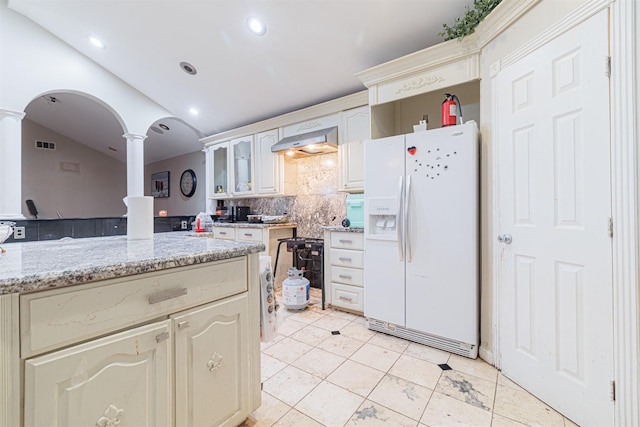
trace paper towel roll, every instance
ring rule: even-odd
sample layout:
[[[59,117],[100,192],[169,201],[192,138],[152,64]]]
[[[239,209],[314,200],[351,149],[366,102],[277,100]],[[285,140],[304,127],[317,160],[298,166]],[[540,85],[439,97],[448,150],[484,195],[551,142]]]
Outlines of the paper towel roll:
[[[153,237],[154,229],[153,206],[154,198],[149,196],[129,196],[127,199],[127,205],[128,209],[127,216],[127,237],[129,240],[152,239]]]

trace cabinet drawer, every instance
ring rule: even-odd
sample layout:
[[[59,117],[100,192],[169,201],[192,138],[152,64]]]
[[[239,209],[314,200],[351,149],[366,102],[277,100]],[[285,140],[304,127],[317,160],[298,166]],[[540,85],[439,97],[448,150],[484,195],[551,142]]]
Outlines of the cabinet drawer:
[[[331,249],[330,254],[330,264],[334,266],[343,266],[357,268],[363,268],[364,264],[364,252],[357,250]]]
[[[253,241],[262,242],[262,230],[258,228],[243,228],[241,227],[236,229],[236,240]]]
[[[235,240],[236,239],[235,232],[235,228],[231,227],[214,227],[213,230],[214,234],[214,238],[221,239]]]
[[[20,301],[21,356],[26,357],[122,329],[150,320],[242,292],[247,291],[247,258],[235,258],[228,260],[194,266],[177,268],[125,278],[106,280],[83,286],[76,286],[22,295]]]
[[[331,269],[331,281],[341,283],[362,287],[364,282],[363,279],[363,270],[359,269],[346,267],[332,266]]]
[[[362,312],[364,311],[363,300],[364,289],[363,288],[346,285],[338,283],[332,283],[332,306],[341,307],[348,309]]]
[[[331,248],[356,249],[363,250],[364,246],[363,243],[364,241],[362,233],[346,232],[331,232]]]

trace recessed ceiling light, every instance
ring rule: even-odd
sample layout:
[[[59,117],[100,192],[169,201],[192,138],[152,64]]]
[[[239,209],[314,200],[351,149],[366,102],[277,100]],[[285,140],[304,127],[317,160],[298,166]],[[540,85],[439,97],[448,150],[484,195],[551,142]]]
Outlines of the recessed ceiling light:
[[[266,27],[264,23],[259,19],[255,17],[250,17],[246,19],[246,24],[249,29],[253,34],[261,36],[265,34],[266,32]]]
[[[180,65],[181,69],[187,73],[191,75],[193,75],[197,74],[197,70],[196,69],[193,65],[186,62],[181,62]]]
[[[195,107],[194,109],[193,107],[189,109],[189,112],[194,115],[198,115],[199,113],[199,112]]]
[[[106,46],[101,40],[94,36],[90,36],[92,35],[88,36],[89,41],[96,47],[101,49],[105,49],[106,47]]]
[[[166,131],[169,131],[170,130],[169,126],[166,125],[162,123],[158,124],[158,126],[162,129]]]

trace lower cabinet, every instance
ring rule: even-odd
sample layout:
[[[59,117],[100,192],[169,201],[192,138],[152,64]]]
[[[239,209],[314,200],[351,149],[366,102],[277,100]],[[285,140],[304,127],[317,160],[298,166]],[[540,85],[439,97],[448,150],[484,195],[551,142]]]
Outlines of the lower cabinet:
[[[324,237],[325,245],[324,253],[325,271],[325,288],[330,296],[330,302],[332,307],[360,313],[364,313],[364,243],[363,234],[358,232],[326,231]]]
[[[22,299],[23,312],[22,331],[36,336],[47,330],[59,343],[74,342],[42,354],[25,347],[24,372],[24,427],[121,426],[214,426],[233,427],[242,423],[248,415],[260,405],[259,294],[257,271],[258,257],[256,253],[248,257],[174,269],[164,274],[148,273],[135,278],[117,279],[81,286],[27,294]],[[106,334],[91,322],[97,319],[102,324],[108,324],[112,331]],[[40,323],[40,307],[48,312],[48,322]],[[65,326],[70,332],[66,334],[54,333],[55,326]],[[109,296],[119,290],[120,298],[111,302]],[[85,301],[81,306],[73,306],[75,300]],[[129,326],[132,317],[137,319],[135,326]],[[132,290],[121,289],[122,284],[130,286]],[[194,306],[198,298],[208,299]]]
[[[249,411],[249,397],[250,379],[248,366],[249,346],[248,299],[246,295],[240,295],[174,316],[172,320],[176,339],[175,365],[176,381],[176,426],[225,426],[234,427],[242,423]]]
[[[25,361],[25,395],[24,424],[29,427],[50,426],[62,427],[87,426],[166,426],[172,424],[172,385],[171,362],[172,348],[170,320],[140,327],[40,357]]]

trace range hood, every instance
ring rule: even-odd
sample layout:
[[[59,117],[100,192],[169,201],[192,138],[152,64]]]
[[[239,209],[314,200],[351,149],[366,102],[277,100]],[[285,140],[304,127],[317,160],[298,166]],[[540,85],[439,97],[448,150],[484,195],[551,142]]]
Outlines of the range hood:
[[[294,158],[306,157],[312,155],[326,154],[336,152],[338,144],[337,129],[339,128],[333,127],[309,132],[284,138],[270,148],[273,153],[281,153]]]

